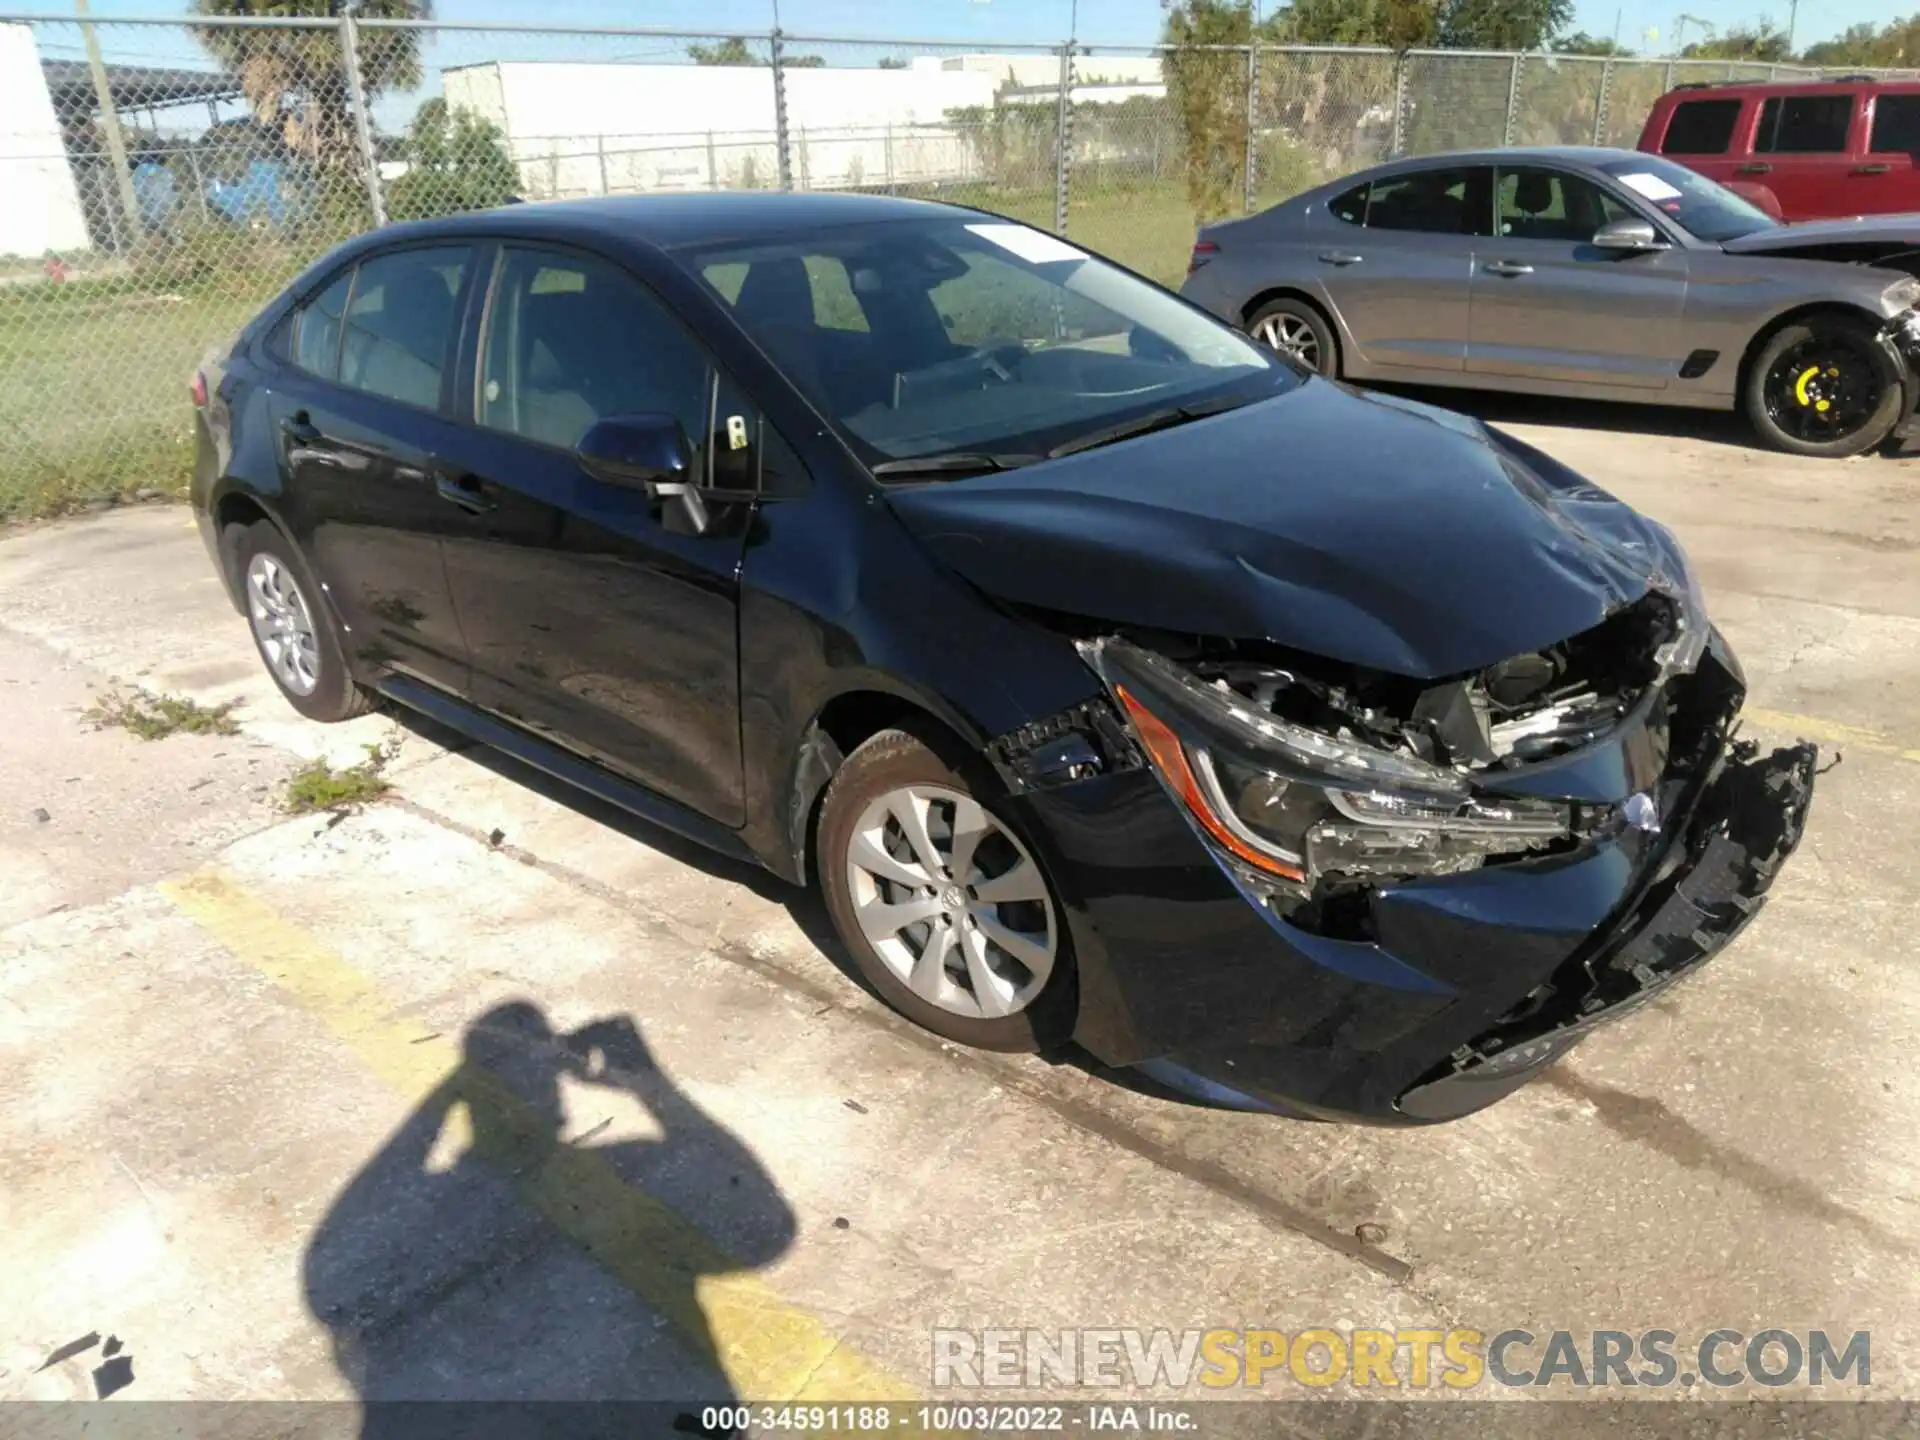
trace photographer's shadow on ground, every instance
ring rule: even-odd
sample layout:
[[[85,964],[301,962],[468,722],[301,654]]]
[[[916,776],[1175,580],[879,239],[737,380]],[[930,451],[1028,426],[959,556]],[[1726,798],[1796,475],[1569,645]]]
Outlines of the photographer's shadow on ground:
[[[308,1305],[332,1334],[335,1362],[368,1404],[363,1435],[434,1433],[572,1433],[600,1429],[579,1412],[537,1415],[501,1405],[460,1417],[437,1405],[438,1426],[414,1406],[392,1411],[380,1401],[673,1400],[695,1418],[703,1406],[733,1400],[696,1289],[703,1279],[771,1263],[793,1240],[795,1216],[770,1177],[740,1140],[703,1112],[656,1064],[634,1023],[620,1016],[557,1035],[538,1006],[518,1000],[495,1007],[467,1030],[461,1063],[410,1116],[338,1197],[308,1245],[304,1277]],[[562,1084],[576,1095],[605,1099],[574,1106],[577,1133],[570,1134]]]

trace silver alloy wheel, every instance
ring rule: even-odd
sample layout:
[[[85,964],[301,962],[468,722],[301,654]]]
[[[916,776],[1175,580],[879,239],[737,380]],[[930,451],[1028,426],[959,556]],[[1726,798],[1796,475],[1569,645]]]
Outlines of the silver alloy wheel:
[[[973,798],[940,785],[916,784],[887,792],[868,804],[854,828],[845,861],[855,916],[865,937],[893,973],[923,1000],[958,1016],[993,1019],[1020,1012],[1040,994],[1052,972],[1058,951],[1057,921],[1044,878],[1024,845]]]
[[[320,660],[311,614],[305,598],[287,567],[270,553],[255,554],[248,565],[246,587],[249,616],[255,638],[274,676],[289,692],[302,697],[312,694],[319,681]]]
[[[1289,355],[1307,368],[1316,372],[1320,371],[1320,347],[1312,326],[1305,318],[1291,313],[1280,312],[1262,318],[1254,327],[1253,337],[1271,348]]]

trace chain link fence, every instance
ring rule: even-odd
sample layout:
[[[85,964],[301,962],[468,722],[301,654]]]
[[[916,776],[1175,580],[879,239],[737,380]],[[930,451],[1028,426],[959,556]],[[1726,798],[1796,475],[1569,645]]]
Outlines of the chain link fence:
[[[547,28],[372,20],[107,20],[0,16],[0,521],[184,488],[194,458],[187,385],[197,364],[308,263],[347,237],[388,222],[524,201],[679,190],[786,189],[866,191],[952,200],[1060,231],[1167,284],[1178,283],[1197,222],[1261,209],[1332,178],[1397,155],[1506,144],[1633,144],[1652,101],[1678,83],[1812,76],[1796,66],[1353,48],[1026,46],[623,28]]]

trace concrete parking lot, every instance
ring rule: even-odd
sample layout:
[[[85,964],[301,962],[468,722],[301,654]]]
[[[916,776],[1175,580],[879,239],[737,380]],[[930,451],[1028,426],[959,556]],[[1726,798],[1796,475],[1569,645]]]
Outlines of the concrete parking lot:
[[[1567,1330],[1871,1332],[1872,1395],[1920,1399],[1920,879],[1920,466],[1911,461],[1805,462],[1748,449],[1731,420],[1531,404],[1484,412],[1676,528],[1749,672],[1752,735],[1813,738],[1844,761],[1821,779],[1806,840],[1758,924],[1700,975],[1493,1110],[1442,1128],[1381,1132],[1199,1108],[1087,1063],[961,1052],[893,1018],[844,974],[811,899],[578,799],[490,753],[389,715],[326,729],[301,722],[273,693],[182,509],[154,505],[11,533],[0,554],[0,1398],[305,1399],[428,1397],[904,1398],[930,1393],[934,1327]],[[115,679],[238,707],[239,733],[143,740],[84,721],[91,695]],[[287,775],[314,754],[347,761],[392,738],[391,796],[343,819],[282,812]],[[1302,1388],[1281,1367],[1259,1394],[1346,1394]]]

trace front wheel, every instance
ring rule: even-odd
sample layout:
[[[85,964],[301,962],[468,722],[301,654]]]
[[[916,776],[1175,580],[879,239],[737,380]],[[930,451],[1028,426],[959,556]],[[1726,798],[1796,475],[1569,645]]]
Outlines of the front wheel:
[[[1029,1052],[1064,1036],[1071,1020],[1072,968],[1065,916],[1033,851],[996,807],[988,773],[969,778],[904,730],[889,730],[873,736],[847,757],[826,791],[818,824],[817,867],[823,895],[838,934],[867,982],[893,1009],[945,1038],[982,1049]]]
[[[1865,453],[1882,444],[1898,422],[1904,394],[1903,380],[1869,322],[1845,316],[1817,316],[1785,326],[1770,338],[1750,365],[1744,400],[1747,415],[1761,437],[1776,449],[1813,457],[1838,458]]]

